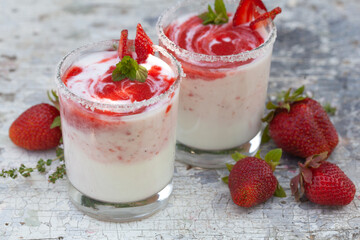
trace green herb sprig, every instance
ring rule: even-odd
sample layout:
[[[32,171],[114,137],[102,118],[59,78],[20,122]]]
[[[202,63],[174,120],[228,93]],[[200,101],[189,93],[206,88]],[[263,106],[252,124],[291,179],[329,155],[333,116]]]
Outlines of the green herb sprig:
[[[208,12],[201,14],[199,16],[203,21],[203,25],[212,24],[219,25],[225,23],[227,23],[229,19],[227,13],[225,5],[223,1],[224,0],[215,0],[214,7],[215,7],[215,11],[212,9],[210,5],[208,5]]]
[[[138,64],[134,59],[129,56],[124,56],[120,62],[116,64],[116,68],[114,70],[112,74],[112,80],[115,81],[120,81],[126,78],[127,78],[133,81],[145,82],[147,78],[148,74],[148,72],[146,68]]]
[[[54,172],[48,176],[49,183],[50,182],[55,183],[57,180],[63,178],[66,174],[66,172],[64,160],[64,152],[63,148],[57,146],[56,151],[56,158],[52,159],[47,159],[46,161],[43,159],[38,160],[37,165],[34,167],[27,167],[23,164],[21,164],[19,168],[14,168],[7,170],[3,169],[0,173],[0,177],[4,178],[9,177],[15,179],[20,175],[24,177],[30,177],[32,172],[37,171],[41,173],[43,173],[47,172],[47,167],[52,166],[50,165],[54,162],[59,160],[60,164]]]

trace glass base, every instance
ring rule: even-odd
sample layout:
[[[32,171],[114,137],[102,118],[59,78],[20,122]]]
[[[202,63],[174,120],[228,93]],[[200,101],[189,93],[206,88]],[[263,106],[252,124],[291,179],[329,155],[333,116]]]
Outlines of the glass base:
[[[261,143],[262,131],[259,131],[257,135],[252,139],[248,142],[241,145],[235,148],[229,149],[224,150],[212,151],[201,150],[189,147],[181,143],[177,142],[176,149],[176,160],[190,165],[196,167],[213,169],[214,168],[226,168],[226,163],[234,163],[234,160],[232,160],[231,155],[236,151],[249,156],[254,156],[258,150]]]
[[[126,222],[138,220],[148,217],[152,215],[162,209],[166,207],[173,188],[171,181],[167,186],[157,193],[146,199],[141,200],[136,202],[118,203],[113,203],[105,202],[93,199],[87,196],[80,192],[69,182],[69,193],[70,199],[75,206],[80,210],[91,217],[100,220],[104,221],[119,222]]]

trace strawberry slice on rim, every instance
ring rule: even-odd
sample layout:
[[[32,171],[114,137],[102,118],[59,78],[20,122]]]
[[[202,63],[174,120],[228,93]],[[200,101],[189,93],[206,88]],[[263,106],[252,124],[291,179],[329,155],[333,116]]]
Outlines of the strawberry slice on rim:
[[[136,32],[135,43],[135,50],[137,57],[137,62],[140,63],[146,60],[149,54],[154,54],[154,51],[152,45],[154,44],[145,32],[140,23],[138,23]]]
[[[124,56],[129,55],[127,50],[128,40],[128,30],[125,29],[121,31],[121,36],[119,41],[118,50],[118,55],[121,60]]]
[[[257,17],[255,20],[250,23],[250,28],[254,30],[260,27],[265,25],[268,22],[264,20],[267,20],[271,18],[273,20],[276,16],[277,15],[282,12],[282,9],[279,7],[277,7],[275,8],[269,12],[266,12]]]
[[[250,22],[254,19],[255,19],[259,16],[265,12],[267,12],[267,10],[264,4],[261,0],[241,0],[237,9],[234,15],[233,22],[233,26],[237,26]]]

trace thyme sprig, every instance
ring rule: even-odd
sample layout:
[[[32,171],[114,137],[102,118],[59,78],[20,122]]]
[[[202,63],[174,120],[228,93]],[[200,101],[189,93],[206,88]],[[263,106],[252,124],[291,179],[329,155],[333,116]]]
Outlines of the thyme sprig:
[[[24,177],[30,177],[32,173],[36,171],[40,173],[46,173],[49,171],[48,167],[51,166],[53,162],[59,161],[60,165],[58,165],[55,171],[48,176],[48,181],[54,183],[59,179],[63,178],[66,174],[66,172],[64,160],[64,152],[63,148],[57,146],[56,151],[56,157],[52,159],[47,159],[46,161],[42,158],[38,160],[37,165],[34,167],[28,167],[23,164],[21,164],[19,168],[12,168],[8,170],[3,169],[0,173],[0,177],[4,178],[9,177],[15,179],[20,175]]]

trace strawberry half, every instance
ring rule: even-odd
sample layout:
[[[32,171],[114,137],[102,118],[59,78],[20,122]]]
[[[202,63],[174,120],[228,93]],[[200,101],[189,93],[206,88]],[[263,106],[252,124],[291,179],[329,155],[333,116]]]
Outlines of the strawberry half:
[[[282,12],[282,9],[279,7],[277,7],[275,8],[269,12],[266,12],[257,17],[255,20],[250,23],[250,28],[254,30],[260,27],[265,25],[266,24],[265,20],[267,20],[271,18],[273,20],[276,16],[277,15]]]
[[[135,43],[135,50],[137,57],[137,62],[140,63],[146,60],[149,54],[154,54],[154,51],[152,45],[154,44],[145,32],[140,23],[138,23],[136,32]]]
[[[262,13],[267,12],[267,10],[264,4],[261,0],[241,0],[237,9],[234,15],[233,22],[233,26],[237,26],[250,22],[254,19],[261,15]]]

